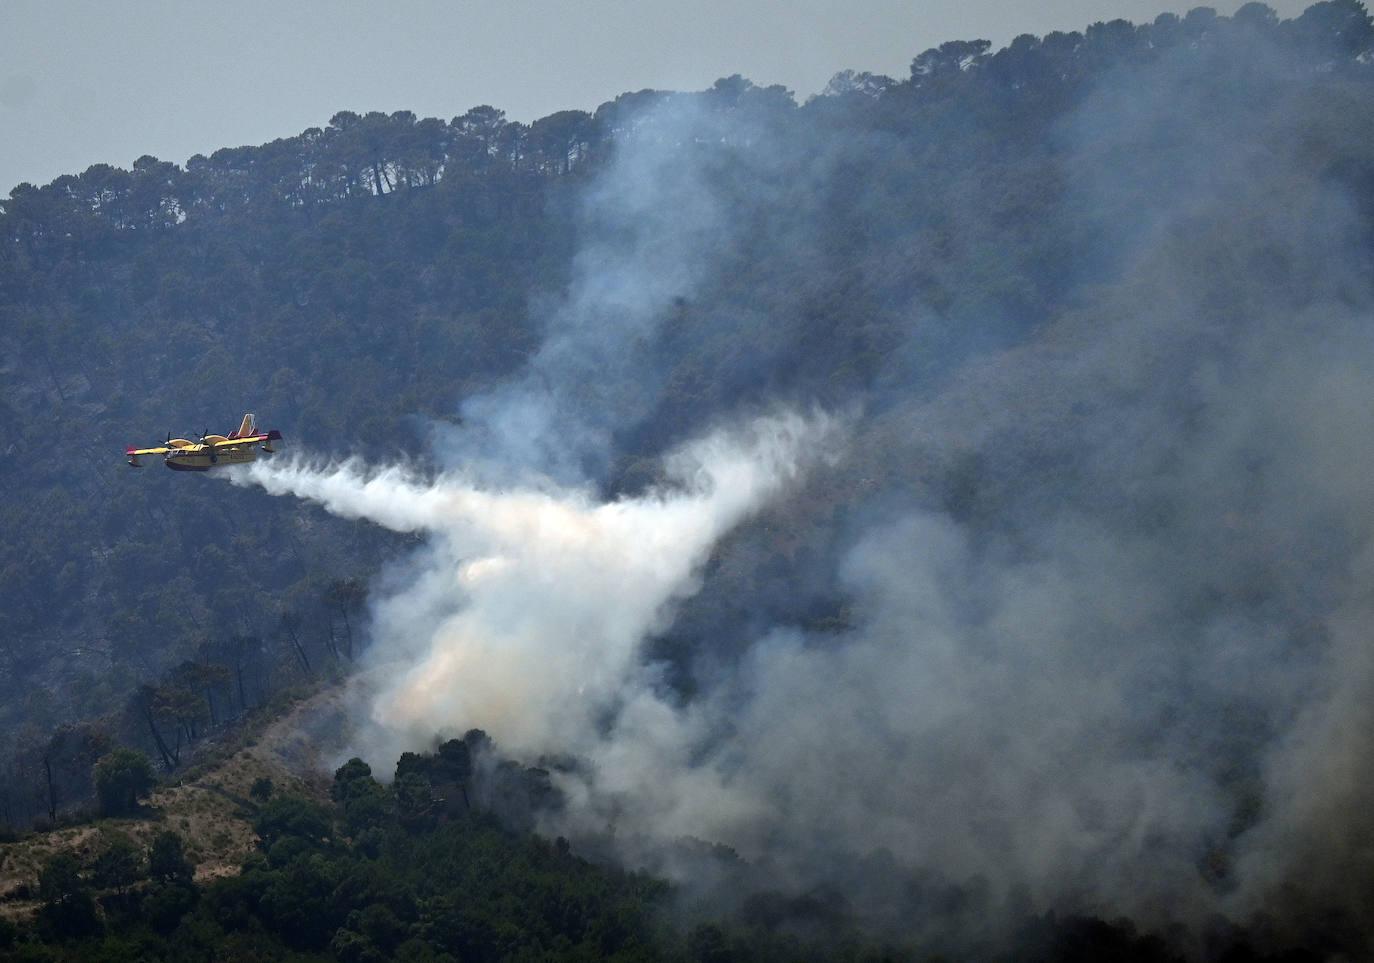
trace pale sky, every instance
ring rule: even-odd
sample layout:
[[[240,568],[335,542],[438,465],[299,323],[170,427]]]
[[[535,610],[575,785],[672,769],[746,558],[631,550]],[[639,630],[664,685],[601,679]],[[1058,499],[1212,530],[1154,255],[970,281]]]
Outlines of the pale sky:
[[[854,0],[701,0],[691,5],[650,0],[386,0],[216,0],[0,0],[0,34],[6,42],[0,65],[0,199],[23,180],[42,185],[100,162],[126,168],[145,153],[182,165],[194,154],[266,142],[323,126],[336,111],[403,110],[447,120],[487,103],[526,123],[562,109],[592,110],[623,92],[644,89],[700,90],[736,72],[759,85],[782,84],[803,101],[841,70],[868,71],[905,79],[914,56],[949,39],[989,39],[997,50],[1019,34],[1081,29],[1096,21],[1123,18],[1142,24],[1165,10],[1181,14],[1201,3],[1161,0]],[[1283,20],[1295,17],[1315,0],[1267,0]],[[1214,3],[1219,14],[1230,15],[1242,2]]]

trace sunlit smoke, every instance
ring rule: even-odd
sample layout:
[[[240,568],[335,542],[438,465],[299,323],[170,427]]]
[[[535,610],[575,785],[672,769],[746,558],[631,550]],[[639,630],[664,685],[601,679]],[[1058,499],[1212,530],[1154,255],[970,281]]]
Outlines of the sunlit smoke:
[[[437,730],[458,733],[479,725],[517,752],[582,751],[596,720],[614,709],[646,636],[668,615],[672,601],[693,590],[693,578],[715,541],[780,489],[832,442],[829,419],[783,415],[754,421],[740,431],[716,433],[675,453],[665,461],[666,484],[639,497],[602,502],[585,489],[488,490],[450,474],[425,482],[395,468],[370,469],[355,461],[320,468],[299,462],[257,462],[234,480],[313,501],[343,517],[365,519],[399,531],[423,531],[432,536],[427,575],[377,607],[375,660],[384,661],[401,652],[414,660],[378,692],[371,714],[381,731],[365,736],[399,748],[425,743]]]

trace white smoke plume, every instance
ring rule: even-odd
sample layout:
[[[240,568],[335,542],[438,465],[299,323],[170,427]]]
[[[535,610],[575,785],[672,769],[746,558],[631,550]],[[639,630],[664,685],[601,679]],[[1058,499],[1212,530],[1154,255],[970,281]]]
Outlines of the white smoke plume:
[[[374,614],[375,659],[409,661],[376,692],[371,715],[379,730],[361,735],[393,754],[425,744],[437,733],[483,727],[515,754],[595,751],[595,727],[640,681],[641,642],[670,616],[673,602],[694,590],[694,576],[719,538],[773,496],[834,442],[830,419],[784,414],[755,420],[740,430],[718,432],[678,450],[664,464],[666,484],[634,498],[600,502],[586,489],[555,487],[503,491],[483,489],[453,474],[425,481],[394,468],[369,469],[356,461],[320,468],[300,462],[256,462],[233,480],[316,502],[333,513],[431,537],[415,581],[379,603]]]

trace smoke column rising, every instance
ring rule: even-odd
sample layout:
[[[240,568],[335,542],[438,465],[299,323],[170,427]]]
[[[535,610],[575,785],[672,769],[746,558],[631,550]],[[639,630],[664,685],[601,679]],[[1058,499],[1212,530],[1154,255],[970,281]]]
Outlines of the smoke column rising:
[[[911,294],[911,344],[894,351],[841,433],[823,418],[769,417],[686,446],[666,464],[669,486],[610,502],[592,494],[621,432],[652,416],[664,392],[654,344],[669,304],[706,288],[745,225],[804,263],[826,240],[814,197],[830,163],[862,171],[874,143],[824,141],[728,155],[750,187],[734,207],[684,144],[758,144],[772,135],[666,106],[593,187],[586,244],[566,299],[551,310],[549,339],[526,373],[468,404],[445,449],[483,459],[481,485],[451,473],[429,482],[363,466],[254,465],[238,479],[315,501],[335,513],[429,536],[403,585],[376,602],[372,620],[380,681],[361,748],[378,761],[478,725],[523,759],[570,753],[582,764],[554,775],[570,805],[545,830],[608,843],[623,858],[685,879],[700,871],[676,844],[685,838],[727,843],[788,892],[840,885],[856,914],[895,933],[995,940],[1025,915],[1052,909],[1203,928],[1218,913],[1243,922],[1262,916],[1300,942],[1306,914],[1333,913],[1367,935],[1371,865],[1374,672],[1368,633],[1374,533],[1374,328],[1364,229],[1351,202],[1300,154],[1301,105],[1253,97],[1256,81],[1277,89],[1305,73],[1250,43],[1245,74],[1198,78],[1197,60],[1119,73],[1058,124],[1066,206],[1095,215],[1104,269],[1020,343],[947,358],[920,355],[933,310]],[[823,585],[847,605],[825,629],[765,614],[788,608],[762,590],[739,605],[750,625],[693,641],[694,692],[673,693],[644,652],[685,611],[723,599],[783,542],[746,524],[765,509],[771,524],[820,537],[794,555],[778,596]],[[729,321],[757,308],[720,298],[697,330],[675,331],[693,352],[730,340]],[[973,236],[986,213],[967,197],[940,198],[951,222]],[[880,211],[890,200],[846,176],[852,211]],[[873,246],[875,274],[907,257]]]

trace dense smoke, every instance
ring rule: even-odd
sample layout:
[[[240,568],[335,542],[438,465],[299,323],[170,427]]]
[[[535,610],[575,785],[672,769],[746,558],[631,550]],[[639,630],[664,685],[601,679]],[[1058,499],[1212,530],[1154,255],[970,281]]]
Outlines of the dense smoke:
[[[632,499],[599,502],[585,489],[554,486],[500,491],[482,488],[454,475],[423,482],[395,469],[372,471],[352,462],[323,469],[302,464],[255,463],[238,480],[315,501],[333,513],[432,536],[414,578],[380,604],[374,614],[380,639],[377,658],[392,663],[371,712],[388,753],[427,743],[436,731],[480,723],[516,753],[534,755],[556,748],[573,753],[591,751],[599,718],[645,678],[637,658],[642,641],[671,616],[671,603],[694,588],[694,576],[717,540],[784,487],[833,443],[829,419],[779,415],[755,420],[738,430],[718,432],[682,448],[665,461],[665,485]]]
[[[1296,114],[1273,110],[1258,130],[1238,104],[1269,66],[1257,51],[1245,80],[1183,78],[1167,63],[1118,77],[1058,129],[1073,183],[1065,203],[1102,211],[1103,283],[1010,347],[938,360],[900,349],[845,418],[716,414],[743,427],[707,432],[666,461],[661,483],[619,498],[598,493],[620,435],[654,414],[664,388],[652,346],[674,303],[710,284],[736,231],[732,206],[686,144],[726,140],[757,145],[767,133],[715,127],[669,100],[624,142],[588,199],[587,243],[566,301],[549,309],[549,340],[524,376],[468,404],[448,443],[478,466],[481,481],[412,479],[381,469],[255,466],[246,478],[345,515],[430,535],[405,578],[394,575],[373,613],[374,659],[382,667],[364,743],[393,750],[479,726],[519,758],[575,757],[553,776],[568,802],[545,829],[600,842],[663,872],[688,872],[673,848],[688,838],[729,845],[787,892],[843,883],[860,914],[919,933],[995,926],[1053,908],[1199,927],[1217,913],[1245,923],[1265,913],[1283,937],[1289,912],[1334,911],[1356,920],[1369,909],[1350,879],[1368,880],[1374,668],[1368,636],[1374,491],[1374,328],[1357,218],[1347,198],[1291,148]],[[672,627],[685,606],[707,609],[754,557],[781,525],[812,538],[777,593],[826,591],[843,602],[825,625],[761,616],[787,607],[757,595],[744,639],[690,638]],[[815,183],[844,150],[793,144],[786,177],[762,168],[752,213],[803,257],[821,242],[804,231]],[[1165,172],[1173,203],[1129,216]],[[671,686],[652,651],[691,672],[692,687]],[[913,331],[930,311],[912,296]],[[1166,144],[1133,167],[1140,144]]]

